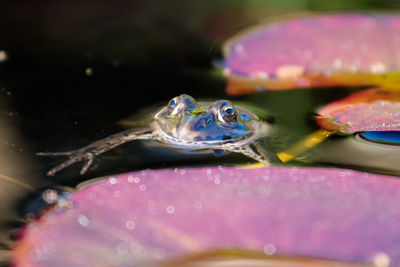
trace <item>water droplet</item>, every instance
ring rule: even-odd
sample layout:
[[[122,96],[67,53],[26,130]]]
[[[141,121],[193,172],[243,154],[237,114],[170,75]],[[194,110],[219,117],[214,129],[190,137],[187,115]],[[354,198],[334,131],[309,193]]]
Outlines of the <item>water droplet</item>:
[[[336,58],[335,60],[334,58],[333,65],[334,69],[340,69],[342,66],[342,61],[340,59]]]
[[[130,220],[125,223],[127,224],[125,224],[127,229],[132,230],[136,227],[136,225],[134,221]]]
[[[104,205],[104,201],[100,199],[96,201],[97,206],[103,206]]]
[[[258,71],[253,74],[251,76],[258,79],[268,79],[269,77],[268,73],[264,71]]]
[[[386,70],[386,66],[381,62],[377,62],[373,63],[370,67],[370,71],[373,73],[384,73]]]
[[[389,255],[383,252],[379,252],[374,255],[372,260],[374,265],[374,266],[379,267],[386,267],[390,266],[391,261]]]
[[[245,50],[244,46],[241,44],[237,44],[236,46],[235,44],[234,51],[235,53],[239,54],[243,54]]]
[[[113,185],[118,183],[118,180],[114,177],[110,177],[109,179],[109,183]]]
[[[300,65],[294,64],[286,64],[288,65],[284,65],[277,68],[276,72],[276,76],[280,79],[296,79],[303,75],[305,71],[304,67]]]
[[[0,62],[3,62],[7,60],[8,58],[8,56],[5,50],[0,50]]]
[[[201,209],[202,207],[202,203],[200,201],[196,201],[198,202],[195,202],[194,207],[197,209]]]
[[[93,192],[89,192],[85,194],[85,199],[89,199],[89,200],[94,198],[95,194]]]
[[[90,76],[93,74],[93,69],[90,67],[89,67],[85,69],[85,75],[89,77]]]
[[[167,206],[166,210],[168,214],[173,214],[175,211],[175,207],[171,205]]]
[[[275,254],[276,250],[276,249],[275,245],[271,244],[266,244],[263,249],[264,253],[267,255],[271,255]]]
[[[85,215],[79,215],[77,218],[78,222],[81,226],[86,227],[89,225],[90,221]]]

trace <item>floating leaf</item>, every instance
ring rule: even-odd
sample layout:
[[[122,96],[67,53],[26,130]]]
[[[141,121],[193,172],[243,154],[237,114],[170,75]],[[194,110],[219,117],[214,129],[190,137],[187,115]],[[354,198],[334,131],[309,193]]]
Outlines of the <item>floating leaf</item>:
[[[366,263],[381,256],[395,265],[400,263],[400,226],[398,222],[400,215],[400,180],[393,177],[341,169],[307,168],[266,168],[254,169],[220,168],[209,168],[144,171],[118,175],[92,183],[73,193],[70,200],[74,204],[63,209],[57,208],[44,214],[39,220],[29,223],[25,228],[13,251],[13,263],[17,266],[143,266],[172,260],[178,257],[218,250],[235,249],[270,254],[305,256]]]
[[[227,92],[232,95],[251,93],[261,89],[276,90],[295,88],[330,86],[370,85],[384,85],[389,88],[395,86],[400,82],[399,60],[400,56],[400,16],[392,15],[352,14],[338,14],[334,15],[323,15],[294,19],[266,24],[238,35],[226,43],[223,50],[226,59],[224,72],[229,76],[228,81]]]
[[[332,103],[326,106],[319,111],[319,117],[317,118],[317,122],[323,129],[338,131],[345,133],[351,133],[363,131],[400,131],[400,92],[382,90],[378,88],[366,90],[351,95],[341,100]]]

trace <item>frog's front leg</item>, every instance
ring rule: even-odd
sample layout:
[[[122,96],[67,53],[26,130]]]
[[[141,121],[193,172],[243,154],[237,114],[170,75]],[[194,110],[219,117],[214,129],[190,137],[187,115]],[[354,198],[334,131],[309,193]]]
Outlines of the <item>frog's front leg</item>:
[[[257,143],[253,143],[253,144],[241,146],[242,147],[235,148],[230,150],[231,152],[240,153],[249,157],[261,163],[266,167],[270,165],[271,157],[274,161],[276,157],[276,156],[271,155],[271,152],[269,152],[259,144]]]
[[[150,127],[144,127],[138,128],[131,129],[115,134],[76,150],[64,152],[40,152],[36,155],[43,156],[70,156],[69,160],[64,162],[47,172],[47,175],[51,176],[63,169],[75,163],[83,161],[84,165],[80,172],[81,175],[87,172],[88,169],[90,168],[94,161],[95,157],[120,145],[130,141],[141,139],[153,139],[153,129]]]

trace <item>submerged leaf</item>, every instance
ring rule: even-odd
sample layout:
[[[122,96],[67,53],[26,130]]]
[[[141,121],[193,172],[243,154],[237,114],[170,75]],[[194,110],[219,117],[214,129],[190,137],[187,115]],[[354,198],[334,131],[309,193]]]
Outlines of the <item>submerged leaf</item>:
[[[38,220],[27,225],[13,251],[13,263],[17,266],[144,266],[172,260],[177,257],[218,250],[236,249],[268,254],[295,255],[348,261],[369,262],[378,254],[383,255],[393,263],[400,263],[400,227],[398,220],[400,213],[400,181],[392,177],[341,169],[307,168],[271,168],[253,169],[219,168],[208,168],[165,170],[135,172],[113,176],[90,184],[76,191],[71,198],[73,206],[63,210],[55,209],[46,213]]]

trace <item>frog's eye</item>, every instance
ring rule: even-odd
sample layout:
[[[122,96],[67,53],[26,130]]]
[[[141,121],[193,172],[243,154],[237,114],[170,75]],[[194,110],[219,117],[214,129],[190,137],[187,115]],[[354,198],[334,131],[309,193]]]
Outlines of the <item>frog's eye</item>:
[[[185,94],[182,94],[180,97],[183,108],[186,111],[190,111],[196,108],[196,103],[193,97],[190,96]]]
[[[169,112],[173,112],[176,108],[178,105],[178,101],[179,101],[178,97],[174,97],[174,98],[170,100],[168,104],[168,108]]]
[[[218,119],[223,122],[228,123],[236,122],[237,120],[237,115],[236,111],[234,107],[229,101],[225,102],[221,105],[218,115]]]
[[[195,100],[191,96],[184,94],[181,95],[170,100],[167,107],[170,115],[176,115],[183,111],[190,111],[196,108],[196,104]]]

